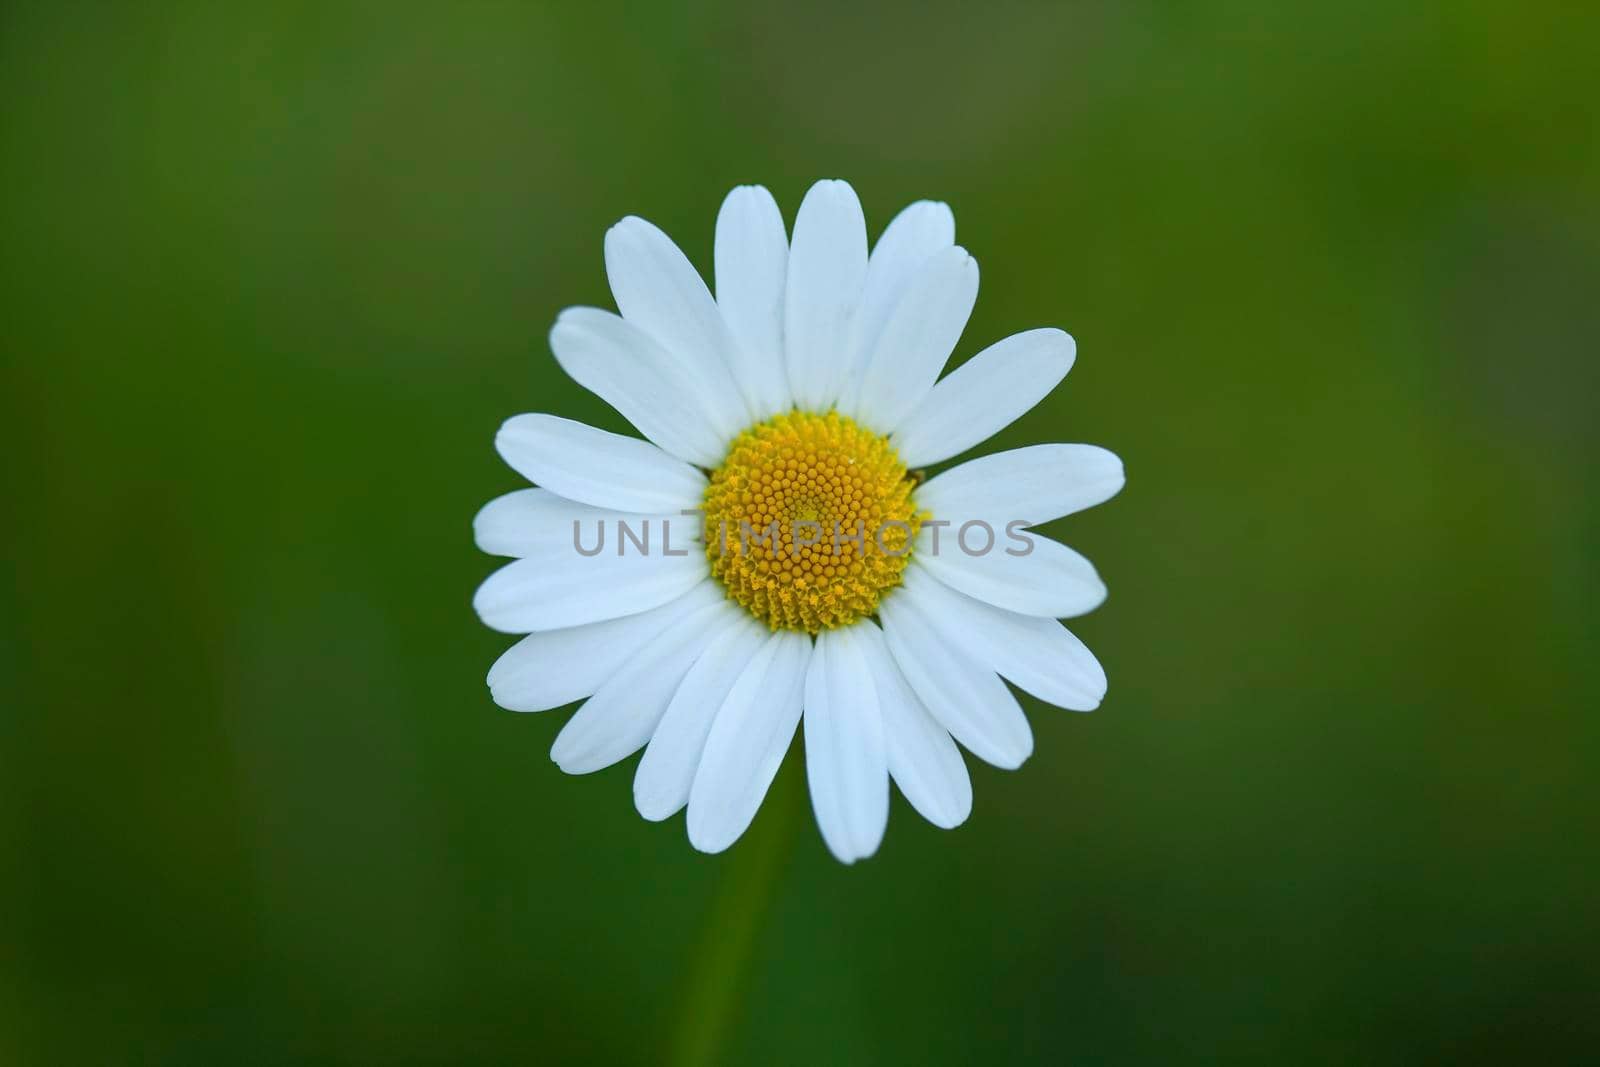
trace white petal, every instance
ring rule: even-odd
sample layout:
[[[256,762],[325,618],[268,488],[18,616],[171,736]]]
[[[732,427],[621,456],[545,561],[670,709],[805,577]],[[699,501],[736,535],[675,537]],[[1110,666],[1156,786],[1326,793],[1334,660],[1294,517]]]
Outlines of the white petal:
[[[552,746],[551,757],[569,775],[589,773],[616,763],[645,745],[690,667],[709,645],[721,639],[731,626],[739,624],[743,612],[724,600],[697,609],[665,630],[607,680],[564,726]]]
[[[916,566],[905,571],[903,592],[923,618],[928,619],[945,638],[966,650],[973,658],[1001,674],[1022,689],[1047,702],[1071,710],[1088,711],[1098,707],[1107,689],[1105,673],[1091,652],[1056,619],[1022,615],[1000,609],[952,590]]]
[[[873,681],[853,633],[859,626],[820,633],[816,641],[805,681],[804,730],[807,773],[813,807],[824,841],[836,858],[847,864],[874,854],[882,840],[888,815],[888,768],[883,726]]]
[[[853,320],[860,302],[868,261],[864,215],[854,190],[844,181],[826,180],[811,186],[796,217],[787,270],[785,313],[785,348],[788,379],[797,406],[821,412],[839,398],[849,374]]]
[[[692,611],[724,598],[720,584],[708,579],[693,587],[689,592],[649,611],[569,628],[529,634],[504,652],[490,669],[487,680],[494,703],[509,710],[529,712],[553,709],[593,694],[618,669],[657,636]]]
[[[1043,444],[979,457],[941,473],[916,490],[916,503],[939,519],[951,521],[956,526],[973,519],[983,519],[1002,532],[1014,520],[1030,527],[1094,506],[1114,496],[1124,484],[1124,469],[1119,457],[1100,447],[1083,444]]]
[[[747,829],[776,774],[801,717],[803,682],[812,642],[806,634],[782,630],[771,635],[734,684],[713,722],[689,797],[687,827],[691,845],[704,852],[720,852],[728,847]]]
[[[1000,768],[1014,769],[1027,759],[1033,748],[1031,729],[1016,699],[994,672],[976,663],[962,649],[943,639],[905,596],[890,596],[879,606],[886,640],[894,659],[908,683],[937,721],[974,755]]]
[[[896,664],[927,711],[978,759],[1004,769],[1018,768],[1034,751],[1034,733],[1014,696],[998,675],[943,638],[905,597],[889,597],[877,609],[883,620],[883,634]]]
[[[738,678],[768,639],[768,632],[749,615],[706,649],[684,678],[663,715],[638,766],[633,783],[636,809],[644,818],[656,821],[668,818],[687,804],[695,775],[715,716]]]
[[[702,536],[699,520],[692,516],[642,515],[596,508],[567,499],[545,489],[535,488],[514,491],[492,500],[479,511],[473,522],[476,545],[485,553],[520,558],[574,545],[574,523],[578,523],[578,538],[585,549],[592,548],[600,536],[615,537],[619,525],[624,523],[634,532],[646,529],[646,523],[659,544],[664,522],[670,524],[671,547],[675,550]]]
[[[979,282],[978,264],[964,249],[956,245],[935,254],[909,284],[884,327],[864,367],[853,410],[869,426],[883,433],[893,432],[927,396],[958,341],[976,301]]]
[[[649,610],[682,595],[708,575],[704,554],[689,547],[673,548],[685,554],[666,556],[656,543],[646,555],[629,543],[621,555],[609,549],[589,558],[578,554],[570,544],[511,562],[493,573],[481,584],[474,597],[474,607],[486,625],[503,632],[518,634],[572,627]]]
[[[1075,344],[1071,336],[1057,329],[1036,329],[1008,337],[985,349],[936,384],[918,408],[897,429],[892,440],[902,460],[910,467],[927,466],[958,454],[989,438],[1036,405],[1064,378],[1075,360]]]
[[[918,539],[913,561],[953,588],[982,601],[1022,614],[1057,618],[1083,615],[1102,604],[1107,590],[1090,562],[1077,552],[1037,533],[1021,532],[1010,535],[996,528],[994,544],[988,551],[971,556],[959,546],[960,527],[940,531],[939,552],[932,552],[927,525]],[[987,542],[988,535],[979,526],[969,530],[968,546],[976,552]]]
[[[792,404],[783,352],[783,332],[788,246],[782,215],[772,195],[761,186],[739,186],[730,192],[721,207],[715,229],[715,263],[716,301],[734,341],[731,366],[751,412],[757,421],[788,409]]]
[[[861,633],[860,645],[874,683],[883,722],[889,772],[911,806],[932,824],[947,829],[962,824],[971,813],[972,789],[969,775],[958,748],[946,729],[938,724],[913,692],[892,657],[881,631],[869,621],[856,627]]]
[[[543,414],[523,414],[506,420],[496,437],[496,449],[513,469],[535,483],[569,499],[599,507],[631,512],[674,514],[699,507],[706,483],[703,473],[645,441],[614,434],[570,420]]]
[[[649,439],[670,454],[707,468],[720,462],[730,441],[748,421],[742,401],[737,398],[725,368],[714,372],[723,389],[714,389],[707,376],[669,354],[639,327],[615,314],[601,309],[577,307],[562,311],[548,338],[558,363],[575,381],[607,402]]]
[[[730,437],[750,422],[749,414],[732,376],[732,340],[724,320],[701,276],[672,240],[656,226],[638,217],[627,217],[612,227],[605,238],[605,256],[609,282],[622,317],[650,335],[675,357],[679,369],[701,389],[718,428]]]
[[[854,356],[851,364],[857,373],[864,368],[880,334],[911,280],[934,254],[954,244],[955,226],[953,214],[946,204],[920,200],[903,209],[888,225],[872,250],[864,283],[862,300],[853,335]]]

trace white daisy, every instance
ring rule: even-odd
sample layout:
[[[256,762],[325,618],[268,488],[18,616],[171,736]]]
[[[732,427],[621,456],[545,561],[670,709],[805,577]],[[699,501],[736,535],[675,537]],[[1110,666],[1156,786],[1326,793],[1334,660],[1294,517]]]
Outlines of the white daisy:
[[[474,606],[488,626],[525,637],[501,656],[487,676],[494,701],[507,709],[538,712],[587,698],[556,738],[551,757],[568,774],[595,772],[644,749],[633,783],[636,806],[645,819],[664,820],[686,806],[688,838],[701,851],[723,851],[748,828],[802,720],[810,797],[826,845],[844,863],[873,855],[886,828],[891,778],[916,810],[940,828],[960,825],[971,811],[971,783],[957,744],[994,766],[1016,769],[1033,751],[1030,724],[1003,678],[1048,703],[1081,711],[1098,706],[1107,684],[1096,658],[1058,620],[1096,608],[1106,590],[1087,559],[1027,528],[1107,500],[1124,484],[1121,461],[1097,446],[1052,443],[984,456],[922,481],[918,472],[979,444],[1031,408],[1064,378],[1076,356],[1072,337],[1056,329],[1034,329],[995,343],[940,380],[977,297],[978,266],[954,241],[954,216],[945,204],[919,201],[898,214],[869,253],[862,207],[848,183],[822,180],[805,195],[789,241],[776,201],[763,187],[738,187],[724,200],[715,229],[715,299],[685,255],[653,224],[629,216],[606,233],[605,266],[620,314],[588,307],[564,310],[549,336],[559,365],[631,421],[645,441],[544,414],[516,415],[502,426],[495,445],[509,466],[538,486],[492,500],[474,520],[482,550],[515,558],[481,585]]]

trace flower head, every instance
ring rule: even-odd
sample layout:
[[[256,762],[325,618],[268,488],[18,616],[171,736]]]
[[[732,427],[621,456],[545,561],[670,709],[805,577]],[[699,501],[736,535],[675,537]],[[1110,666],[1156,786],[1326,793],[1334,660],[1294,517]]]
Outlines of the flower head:
[[[778,205],[762,187],[730,192],[716,222],[714,297],[682,252],[649,222],[627,217],[605,235],[606,270],[620,314],[586,307],[563,311],[550,335],[559,365],[630,420],[646,441],[543,414],[517,415],[501,427],[496,447],[511,466],[538,486],[492,500],[474,521],[480,548],[516,559],[483,582],[474,604],[488,626],[525,636],[491,667],[488,683],[497,704],[532,712],[587,699],[558,735],[551,756],[568,773],[596,771],[644,749],[633,783],[639,813],[657,821],[687,807],[689,840],[703,851],[722,851],[747,829],[802,721],[812,804],[827,847],[845,863],[874,854],[886,827],[890,779],[922,815],[943,828],[964,822],[971,809],[971,784],[957,744],[994,766],[1017,768],[1032,752],[1030,724],[1003,678],[1051,705],[1089,711],[1103,699],[1106,678],[1092,654],[1057,621],[1097,607],[1106,591],[1089,562],[1030,527],[1109,499],[1124,483],[1120,460],[1094,445],[1045,444],[972,459],[924,481],[919,471],[983,442],[1038,402],[1067,374],[1076,353],[1070,336],[1038,328],[995,343],[940,380],[977,297],[977,264],[954,240],[954,220],[946,205],[920,201],[899,213],[868,253],[865,221],[853,189],[827,180],[807,192],[789,240]]]

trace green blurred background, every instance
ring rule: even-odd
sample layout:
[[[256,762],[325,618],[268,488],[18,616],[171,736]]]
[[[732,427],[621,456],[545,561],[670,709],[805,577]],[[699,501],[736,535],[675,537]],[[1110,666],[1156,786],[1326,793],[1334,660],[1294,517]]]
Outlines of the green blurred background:
[[[0,10],[0,507],[0,1061],[9,1064],[656,1064],[699,1046],[732,1063],[1237,1062],[1489,1063],[1582,1060],[1600,1040],[1600,668],[1597,664],[1600,136],[1593,5],[1469,3],[942,5],[89,4],[8,2]],[[623,424],[556,369],[544,333],[565,305],[606,303],[602,231],[627,212],[657,221],[707,270],[715,211],[729,186],[763,182],[791,215],[811,180],[851,179],[876,231],[910,199],[947,199],[985,283],[958,360],[1011,331],[1060,324],[1079,339],[1079,362],[1064,386],[996,443],[1078,439],[1113,447],[1131,472],[1122,497],[1052,528],[1097,562],[1113,593],[1077,630],[1108,667],[1110,698],[1090,717],[1031,705],[1037,753],[1019,774],[972,763],[976,811],[957,832],[933,830],[896,797],[882,852],[852,870],[829,859],[807,812],[779,834],[804,770],[796,748],[749,840],[714,858],[632,811],[632,762],[588,778],[564,778],[546,756],[565,713],[519,717],[491,705],[482,677],[507,640],[477,623],[469,596],[495,564],[472,548],[469,521],[480,503],[520,484],[491,451],[499,421],[526,409]],[[763,912],[739,874],[759,849],[774,849],[775,897]]]

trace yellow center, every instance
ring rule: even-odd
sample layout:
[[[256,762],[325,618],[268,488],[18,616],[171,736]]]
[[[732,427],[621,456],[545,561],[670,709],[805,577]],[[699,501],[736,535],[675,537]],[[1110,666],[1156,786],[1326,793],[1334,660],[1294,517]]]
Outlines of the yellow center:
[[[812,632],[849,624],[874,613],[883,595],[899,583],[922,517],[911,497],[915,482],[885,438],[836,413],[820,415],[795,411],[773,417],[746,430],[735,439],[724,462],[712,473],[704,498],[705,544],[712,572],[726,587],[730,596],[773,629],[784,628]]]

